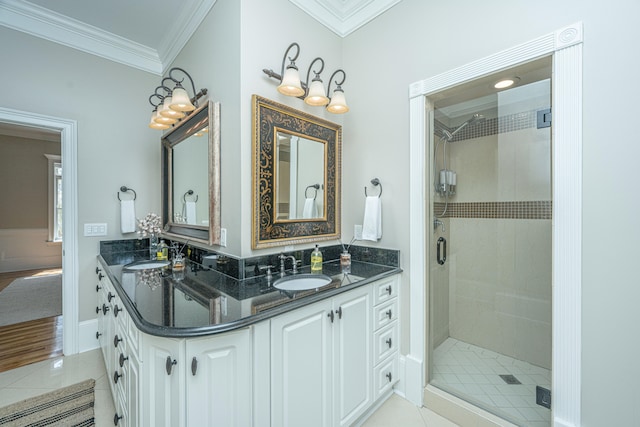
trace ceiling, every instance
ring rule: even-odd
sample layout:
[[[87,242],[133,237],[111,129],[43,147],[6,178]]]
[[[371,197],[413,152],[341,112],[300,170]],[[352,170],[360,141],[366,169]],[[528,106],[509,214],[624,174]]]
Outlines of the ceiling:
[[[171,64],[217,0],[117,0],[101,1],[79,0],[0,0],[0,25],[4,26],[159,75]],[[294,4],[341,37],[346,36],[402,0],[289,0]]]

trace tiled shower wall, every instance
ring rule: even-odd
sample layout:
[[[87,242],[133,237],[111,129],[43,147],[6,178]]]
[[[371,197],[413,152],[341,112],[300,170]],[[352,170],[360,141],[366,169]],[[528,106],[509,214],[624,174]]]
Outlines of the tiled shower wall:
[[[446,232],[439,229],[434,234],[434,242],[442,235],[447,239],[448,253],[447,261],[443,266],[433,263],[431,297],[435,302],[431,325],[435,347],[448,336],[549,369],[551,365],[551,189],[550,128],[536,129],[534,113],[502,114],[499,119],[489,119],[474,128],[462,139],[449,145],[451,169],[457,172],[457,194],[451,198],[444,219]],[[435,198],[434,214],[440,214],[444,206],[443,199]],[[508,122],[518,119],[517,126]]]

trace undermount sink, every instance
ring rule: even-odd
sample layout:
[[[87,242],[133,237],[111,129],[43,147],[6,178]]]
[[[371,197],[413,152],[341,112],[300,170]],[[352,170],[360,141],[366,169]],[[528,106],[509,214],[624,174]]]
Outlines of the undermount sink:
[[[146,260],[144,261],[140,261],[128,264],[123,267],[124,269],[131,270],[139,270],[154,269],[161,268],[165,267],[169,265],[169,261],[165,260]]]
[[[321,274],[297,274],[299,275],[286,276],[277,280],[273,283],[273,287],[280,290],[287,291],[300,291],[320,288],[331,283],[332,279],[328,276]]]

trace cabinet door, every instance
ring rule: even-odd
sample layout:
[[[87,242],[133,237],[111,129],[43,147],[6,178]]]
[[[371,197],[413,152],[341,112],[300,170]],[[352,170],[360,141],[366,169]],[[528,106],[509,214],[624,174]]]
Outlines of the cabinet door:
[[[143,380],[143,391],[142,395],[143,403],[144,425],[151,427],[179,427],[184,426],[184,407],[185,395],[184,384],[185,362],[183,341],[144,335]],[[167,370],[167,361],[169,361],[169,374]]]
[[[373,365],[372,358],[372,293],[370,285],[335,297],[333,306],[336,317],[333,330],[333,341],[334,373],[333,377],[335,425],[345,426],[349,425],[359,417],[371,404],[373,390],[371,374]]]
[[[186,347],[187,362],[186,387],[187,426],[197,427],[214,426],[234,426],[241,427],[251,425],[251,371],[250,338],[249,329],[238,331],[196,340],[187,340]]]
[[[272,351],[271,355],[272,377],[271,394],[272,410],[272,426],[332,426],[331,378],[331,351],[332,307],[330,301],[323,301],[271,319]]]

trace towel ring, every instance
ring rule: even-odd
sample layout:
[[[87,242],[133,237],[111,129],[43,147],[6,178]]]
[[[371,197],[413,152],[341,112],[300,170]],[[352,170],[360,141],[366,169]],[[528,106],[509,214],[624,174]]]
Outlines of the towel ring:
[[[307,194],[307,190],[310,188],[314,188],[315,190],[314,198],[313,199],[315,200],[317,196],[317,192],[320,187],[320,184],[314,184],[306,187],[305,192],[305,198],[308,198]]]
[[[382,192],[382,186],[379,179],[377,178],[375,178],[370,181],[372,185],[381,187],[380,188],[380,192],[378,196],[380,199]],[[364,188],[365,196],[368,197],[367,192],[367,187],[365,186]]]
[[[133,192],[134,197],[133,200],[136,200],[137,196],[136,192],[131,188],[129,188],[125,186],[121,186],[120,189],[120,191],[125,192],[129,192],[129,191]],[[120,197],[120,192],[117,193],[118,200],[122,201],[122,199]]]
[[[188,195],[190,196],[194,194],[194,191],[192,190],[188,190],[188,191],[184,193],[183,198],[184,203],[186,203],[186,196]],[[198,200],[198,195],[196,195],[195,198],[194,202],[197,202]]]

